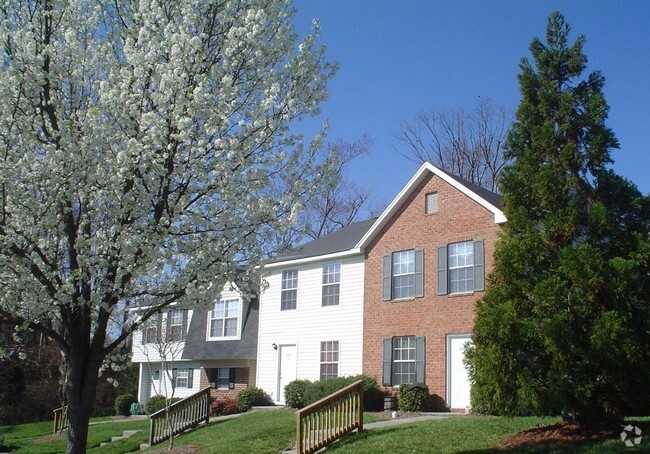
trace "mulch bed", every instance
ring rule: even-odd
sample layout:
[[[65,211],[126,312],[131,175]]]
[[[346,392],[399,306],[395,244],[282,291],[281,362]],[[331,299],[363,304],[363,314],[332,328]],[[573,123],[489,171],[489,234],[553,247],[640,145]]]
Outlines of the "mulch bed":
[[[622,428],[610,426],[590,427],[578,426],[565,422],[561,422],[548,426],[537,427],[520,432],[508,438],[500,443],[499,448],[514,449],[524,448],[549,444],[560,444],[593,441],[600,441],[618,438]]]

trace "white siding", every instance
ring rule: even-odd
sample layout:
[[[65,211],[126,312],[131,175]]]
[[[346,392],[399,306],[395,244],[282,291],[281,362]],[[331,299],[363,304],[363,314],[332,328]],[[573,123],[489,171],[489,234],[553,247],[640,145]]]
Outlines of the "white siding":
[[[181,359],[182,351],[184,346],[184,342],[166,342],[142,344],[142,331],[140,330],[133,333],[132,344],[132,356],[131,361],[135,363],[157,362],[161,360],[161,353],[165,353],[168,361]],[[164,332],[168,313],[166,310],[163,314],[162,325]],[[188,314],[187,328],[189,328],[193,313],[193,310],[189,309]]]
[[[158,395],[165,395],[171,397],[172,391],[171,380],[172,372],[172,368],[183,369],[193,368],[192,388],[182,387],[177,387],[173,392],[173,397],[177,397],[182,398],[187,397],[200,391],[201,364],[193,362],[174,362],[166,365],[169,372],[166,374],[163,363],[152,363],[147,364],[145,363],[141,364],[138,397],[139,403],[146,404],[149,398]]]
[[[265,390],[274,400],[278,400],[278,351],[272,346],[295,344],[297,348],[296,367],[296,376],[301,379],[318,380],[320,376],[320,341],[339,341],[339,376],[357,375],[362,372],[364,272],[364,255],[358,255],[341,259],[340,290],[339,306],[322,306],[322,265],[333,261],[323,261],[297,266],[273,268],[265,279],[268,285],[260,297],[260,315],[258,345],[257,378],[257,385]],[[280,306],[282,269],[298,268],[297,309],[281,311]]]

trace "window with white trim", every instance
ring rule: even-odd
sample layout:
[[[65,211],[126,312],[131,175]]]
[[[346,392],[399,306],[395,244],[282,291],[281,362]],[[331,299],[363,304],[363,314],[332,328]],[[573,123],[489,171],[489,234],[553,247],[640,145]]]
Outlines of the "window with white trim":
[[[180,341],[184,339],[184,309],[173,309],[167,313],[168,319],[167,325],[168,327],[168,333],[167,337],[169,341]]]
[[[193,388],[193,368],[174,368],[172,371],[172,380],[174,388]]]
[[[225,389],[234,389],[235,373],[235,368],[215,368],[210,370],[210,383],[212,388],[224,390]]]
[[[298,276],[298,270],[296,269],[282,270],[281,291],[281,310],[293,310],[297,308],[297,298]]]
[[[209,339],[238,339],[240,336],[239,331],[240,327],[241,309],[241,299],[233,298],[235,299],[226,299],[214,302],[213,308],[210,312],[210,322]]]
[[[484,243],[482,240],[476,241],[472,240],[448,244],[438,248],[438,295],[464,293],[484,290]]]
[[[398,386],[402,384],[424,383],[424,349],[425,345],[424,341],[424,337],[408,336],[398,336],[383,340],[383,365],[382,382],[383,386]]]
[[[408,298],[422,297],[424,292],[423,279],[423,249],[413,249],[395,252],[388,254],[383,257],[382,289],[382,300],[387,301]]]
[[[320,362],[320,380],[338,377],[339,347],[339,341],[321,341]]]
[[[155,343],[159,341],[159,332],[160,314],[158,313],[151,316],[143,326],[142,331],[142,343],[144,344]]]
[[[339,305],[340,293],[340,263],[332,263],[328,264],[324,264],[322,268],[322,306],[332,306]]]

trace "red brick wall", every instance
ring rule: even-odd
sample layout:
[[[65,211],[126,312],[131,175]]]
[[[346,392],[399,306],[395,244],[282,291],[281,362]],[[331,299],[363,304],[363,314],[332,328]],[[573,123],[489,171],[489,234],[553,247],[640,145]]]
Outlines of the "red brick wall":
[[[500,226],[494,223],[494,215],[486,209],[432,173],[414,191],[410,197],[368,247],[366,253],[365,273],[363,373],[375,377],[382,383],[382,340],[394,336],[425,336],[425,381],[431,393],[439,396],[440,407],[446,396],[446,335],[453,333],[471,333],[473,325],[475,302],[482,297],[483,291],[470,294],[437,296],[437,247],[450,243],[471,240],[484,240],[486,278],[493,265],[494,246]],[[424,249],[424,297],[408,300],[382,301],[382,258],[386,254],[398,251],[418,248]],[[439,211],[435,214],[425,214],[425,195],[437,191],[439,200]]]
[[[248,387],[249,379],[249,368],[235,368],[235,384],[234,389],[211,389],[211,397],[216,398],[228,396],[234,398],[241,389]],[[202,389],[210,385],[208,373],[209,369],[201,368],[201,377],[200,384]]]

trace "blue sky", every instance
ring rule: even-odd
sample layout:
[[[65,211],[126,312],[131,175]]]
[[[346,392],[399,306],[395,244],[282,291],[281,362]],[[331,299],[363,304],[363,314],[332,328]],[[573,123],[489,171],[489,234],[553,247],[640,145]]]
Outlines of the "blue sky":
[[[321,43],[326,45],[329,59],[339,61],[340,71],[329,86],[330,96],[317,120],[330,122],[329,140],[353,140],[365,133],[375,140],[370,156],[358,158],[351,169],[353,178],[371,191],[373,205],[383,205],[391,201],[419,166],[394,150],[401,145],[394,137],[401,121],[408,120],[420,111],[464,108],[471,111],[479,97],[489,98],[514,112],[520,99],[516,77],[521,58],[530,56],[528,47],[533,37],[544,37],[547,18],[552,11],[561,11],[572,28],[571,41],[581,34],[586,36],[585,52],[589,60],[588,70],[600,70],[606,78],[605,95],[610,107],[609,124],[620,142],[620,149],[613,151],[614,169],[637,185],[644,194],[650,193],[650,146],[648,138],[650,120],[650,1],[500,1],[457,0],[453,1],[399,0],[295,0],[296,13],[295,22],[299,34],[308,31],[313,17],[321,22]],[[312,119],[300,126],[308,133],[315,125]]]

